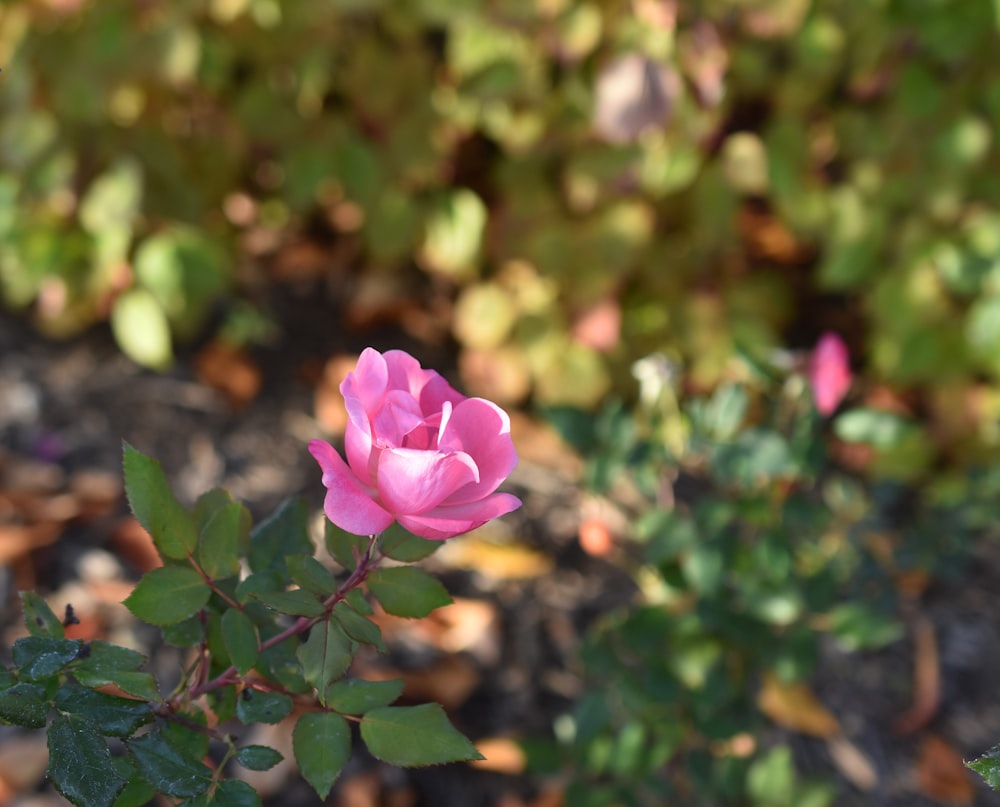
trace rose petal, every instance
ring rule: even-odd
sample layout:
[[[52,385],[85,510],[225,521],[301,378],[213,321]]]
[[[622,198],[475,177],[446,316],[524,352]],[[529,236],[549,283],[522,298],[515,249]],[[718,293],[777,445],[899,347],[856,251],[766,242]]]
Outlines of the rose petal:
[[[359,357],[355,370],[346,376],[340,388],[352,420],[357,414],[376,412],[381,405],[389,383],[389,371],[384,356],[372,348],[366,348]]]
[[[387,369],[388,389],[402,390],[408,392],[415,400],[419,400],[421,392],[432,376],[437,376],[437,372],[423,369],[415,358],[404,351],[398,350],[391,350],[383,354]]]
[[[322,482],[329,489],[324,502],[324,510],[328,518],[339,527],[353,534],[362,535],[378,534],[390,526],[394,519],[393,515],[375,501],[360,483],[351,470],[332,446],[321,440],[311,440],[308,447],[311,454],[316,459],[323,471]]]
[[[408,392],[401,390],[389,390],[383,400],[382,405],[374,418],[375,437],[379,444],[400,447],[410,447],[406,437],[424,423],[424,417],[416,400]],[[411,447],[420,448],[428,447],[419,445]]]
[[[456,491],[444,504],[460,504],[477,500],[494,491],[517,464],[517,454],[510,435],[510,421],[505,412],[493,403],[479,398],[471,398],[464,401],[455,407],[449,419],[442,426],[437,448],[442,451],[464,451],[472,457],[479,471],[479,480],[477,485]]]
[[[479,501],[457,506],[442,506],[423,514],[415,515],[399,515],[398,520],[401,526],[420,537],[431,540],[445,540],[476,528],[493,519],[510,512],[521,506],[521,501],[515,496],[505,493],[494,493]]]
[[[475,481],[478,477],[478,471],[471,457],[462,452],[447,453],[398,448],[384,449],[380,454],[377,482],[381,500],[387,509],[395,513],[422,513],[437,506],[457,489]]]
[[[377,457],[379,452],[375,450],[370,432],[364,426],[358,426],[351,420],[344,434],[345,452],[349,466],[362,485],[370,487],[375,487],[375,475],[377,468]]]

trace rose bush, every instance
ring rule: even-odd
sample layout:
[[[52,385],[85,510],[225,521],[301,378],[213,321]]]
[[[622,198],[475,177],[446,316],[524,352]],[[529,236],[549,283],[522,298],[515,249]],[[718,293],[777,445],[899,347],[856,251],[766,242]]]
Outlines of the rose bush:
[[[370,347],[361,354],[356,367],[341,384],[349,419],[345,435],[346,462],[328,442],[313,439],[308,448],[323,470],[323,483],[328,489],[323,509],[332,523],[355,535],[379,534],[395,521],[411,532],[426,539],[443,540],[468,531],[519,507],[522,502],[511,494],[494,492],[518,463],[506,412],[487,400],[462,396],[435,371],[423,369],[410,354],[396,350],[382,354]]]

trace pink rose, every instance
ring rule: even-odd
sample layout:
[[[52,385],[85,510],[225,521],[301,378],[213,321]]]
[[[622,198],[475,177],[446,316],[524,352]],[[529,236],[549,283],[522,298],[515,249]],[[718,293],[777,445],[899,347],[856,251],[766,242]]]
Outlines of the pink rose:
[[[328,489],[323,509],[332,523],[353,534],[374,536],[396,521],[412,533],[433,540],[443,540],[468,531],[519,507],[522,502],[513,495],[495,492],[517,463],[507,414],[495,404],[479,398],[467,398],[453,389],[437,372],[422,369],[413,357],[398,349],[382,354],[368,347],[341,385],[349,420],[345,436],[346,463],[330,444],[320,440],[310,441],[309,449],[322,468],[322,482]]]
[[[809,381],[811,386],[816,407],[820,414],[827,416],[834,412],[847,393],[851,383],[851,373],[847,347],[840,336],[831,332],[825,332],[820,338],[810,358],[808,370]]]

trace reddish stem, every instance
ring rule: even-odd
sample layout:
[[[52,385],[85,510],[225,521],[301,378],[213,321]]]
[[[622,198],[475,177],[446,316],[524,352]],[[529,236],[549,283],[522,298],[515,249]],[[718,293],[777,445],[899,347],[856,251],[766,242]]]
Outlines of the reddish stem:
[[[363,583],[377,565],[379,559],[373,557],[376,536],[372,536],[364,553],[357,560],[357,566],[345,582],[324,603],[324,614],[316,617],[300,617],[288,627],[277,634],[260,643],[259,652],[263,652],[293,636],[303,633],[317,623],[328,618],[334,607],[345,599],[349,592]],[[192,699],[209,692],[238,681],[236,666],[230,666],[215,678],[201,683],[190,690],[187,696]]]

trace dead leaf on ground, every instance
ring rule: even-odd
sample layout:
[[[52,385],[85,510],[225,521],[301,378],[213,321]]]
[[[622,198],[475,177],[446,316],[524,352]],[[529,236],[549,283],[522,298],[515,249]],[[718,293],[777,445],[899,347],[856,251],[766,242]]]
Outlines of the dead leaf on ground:
[[[529,804],[529,807],[565,807],[566,803],[564,793],[562,789],[554,787],[549,787],[541,791]]]
[[[402,640],[419,643],[436,648],[447,653],[467,652],[487,667],[499,661],[500,647],[500,625],[496,607],[492,603],[482,600],[456,598],[452,604],[437,609],[424,619],[416,620],[391,616],[379,610],[374,618],[386,641]]]
[[[919,751],[916,770],[917,781],[921,791],[930,798],[942,803],[956,805],[970,805],[975,801],[976,788],[970,771],[966,768],[961,755],[947,742],[941,738],[931,735],[924,740]]]
[[[338,796],[335,803],[337,807],[380,807],[381,784],[378,775],[373,771],[366,771],[344,779],[338,785]]]
[[[55,542],[61,534],[61,525],[57,523],[44,523],[31,525],[22,525],[0,524],[0,565],[13,565],[22,560],[31,552],[49,545]]]
[[[117,508],[123,493],[123,485],[119,475],[95,469],[81,469],[73,474],[69,481],[69,490],[78,503],[81,518],[91,520],[109,515]]]
[[[348,418],[343,396],[340,391],[340,386],[348,374],[355,368],[358,359],[357,355],[337,355],[330,358],[325,364],[320,378],[314,390],[314,414],[321,429],[329,435],[342,436],[346,429]]]
[[[3,793],[23,794],[28,790],[35,787],[41,779],[48,764],[48,753],[45,735],[33,733],[16,737],[16,741],[0,743],[0,804],[11,803],[3,798]]]
[[[607,524],[601,519],[595,517],[582,520],[578,530],[578,541],[584,552],[593,557],[607,557],[615,550],[615,539]]]
[[[853,743],[841,734],[827,740],[827,748],[835,765],[842,775],[858,789],[866,793],[874,790],[878,786],[879,777],[874,765],[867,756]]]
[[[914,693],[912,705],[894,721],[894,729],[901,734],[911,734],[928,724],[936,714],[940,703],[941,687],[939,657],[934,627],[927,617],[920,615],[915,618],[913,628],[914,650]]]
[[[472,766],[480,769],[513,775],[524,773],[527,761],[526,755],[520,744],[509,738],[493,737],[480,739],[475,743],[477,750],[483,755],[484,759],[471,762]]]
[[[355,659],[354,676],[373,681],[399,679],[404,681],[404,698],[417,702],[438,701],[446,710],[453,710],[461,706],[478,686],[481,680],[480,672],[470,660],[462,656],[444,656],[425,667],[414,670],[404,670],[365,661],[360,655]]]
[[[553,567],[552,558],[524,544],[515,542],[500,543],[469,535],[460,542],[449,542],[437,553],[437,557],[450,568],[474,571],[488,578],[496,580],[513,580],[534,579],[550,573]]]
[[[758,697],[758,706],[763,713],[778,725],[801,733],[820,738],[828,739],[840,734],[840,726],[835,716],[822,705],[808,686],[801,682],[784,683],[775,674],[767,673]]]
[[[262,383],[262,374],[260,368],[245,350],[217,340],[208,344],[199,351],[195,359],[195,372],[198,379],[222,394],[233,409],[238,410],[249,404],[259,393]]]
[[[117,555],[133,567],[136,571],[144,573],[160,566],[163,562],[150,535],[138,522],[133,516],[126,516],[111,530],[111,545]]]

